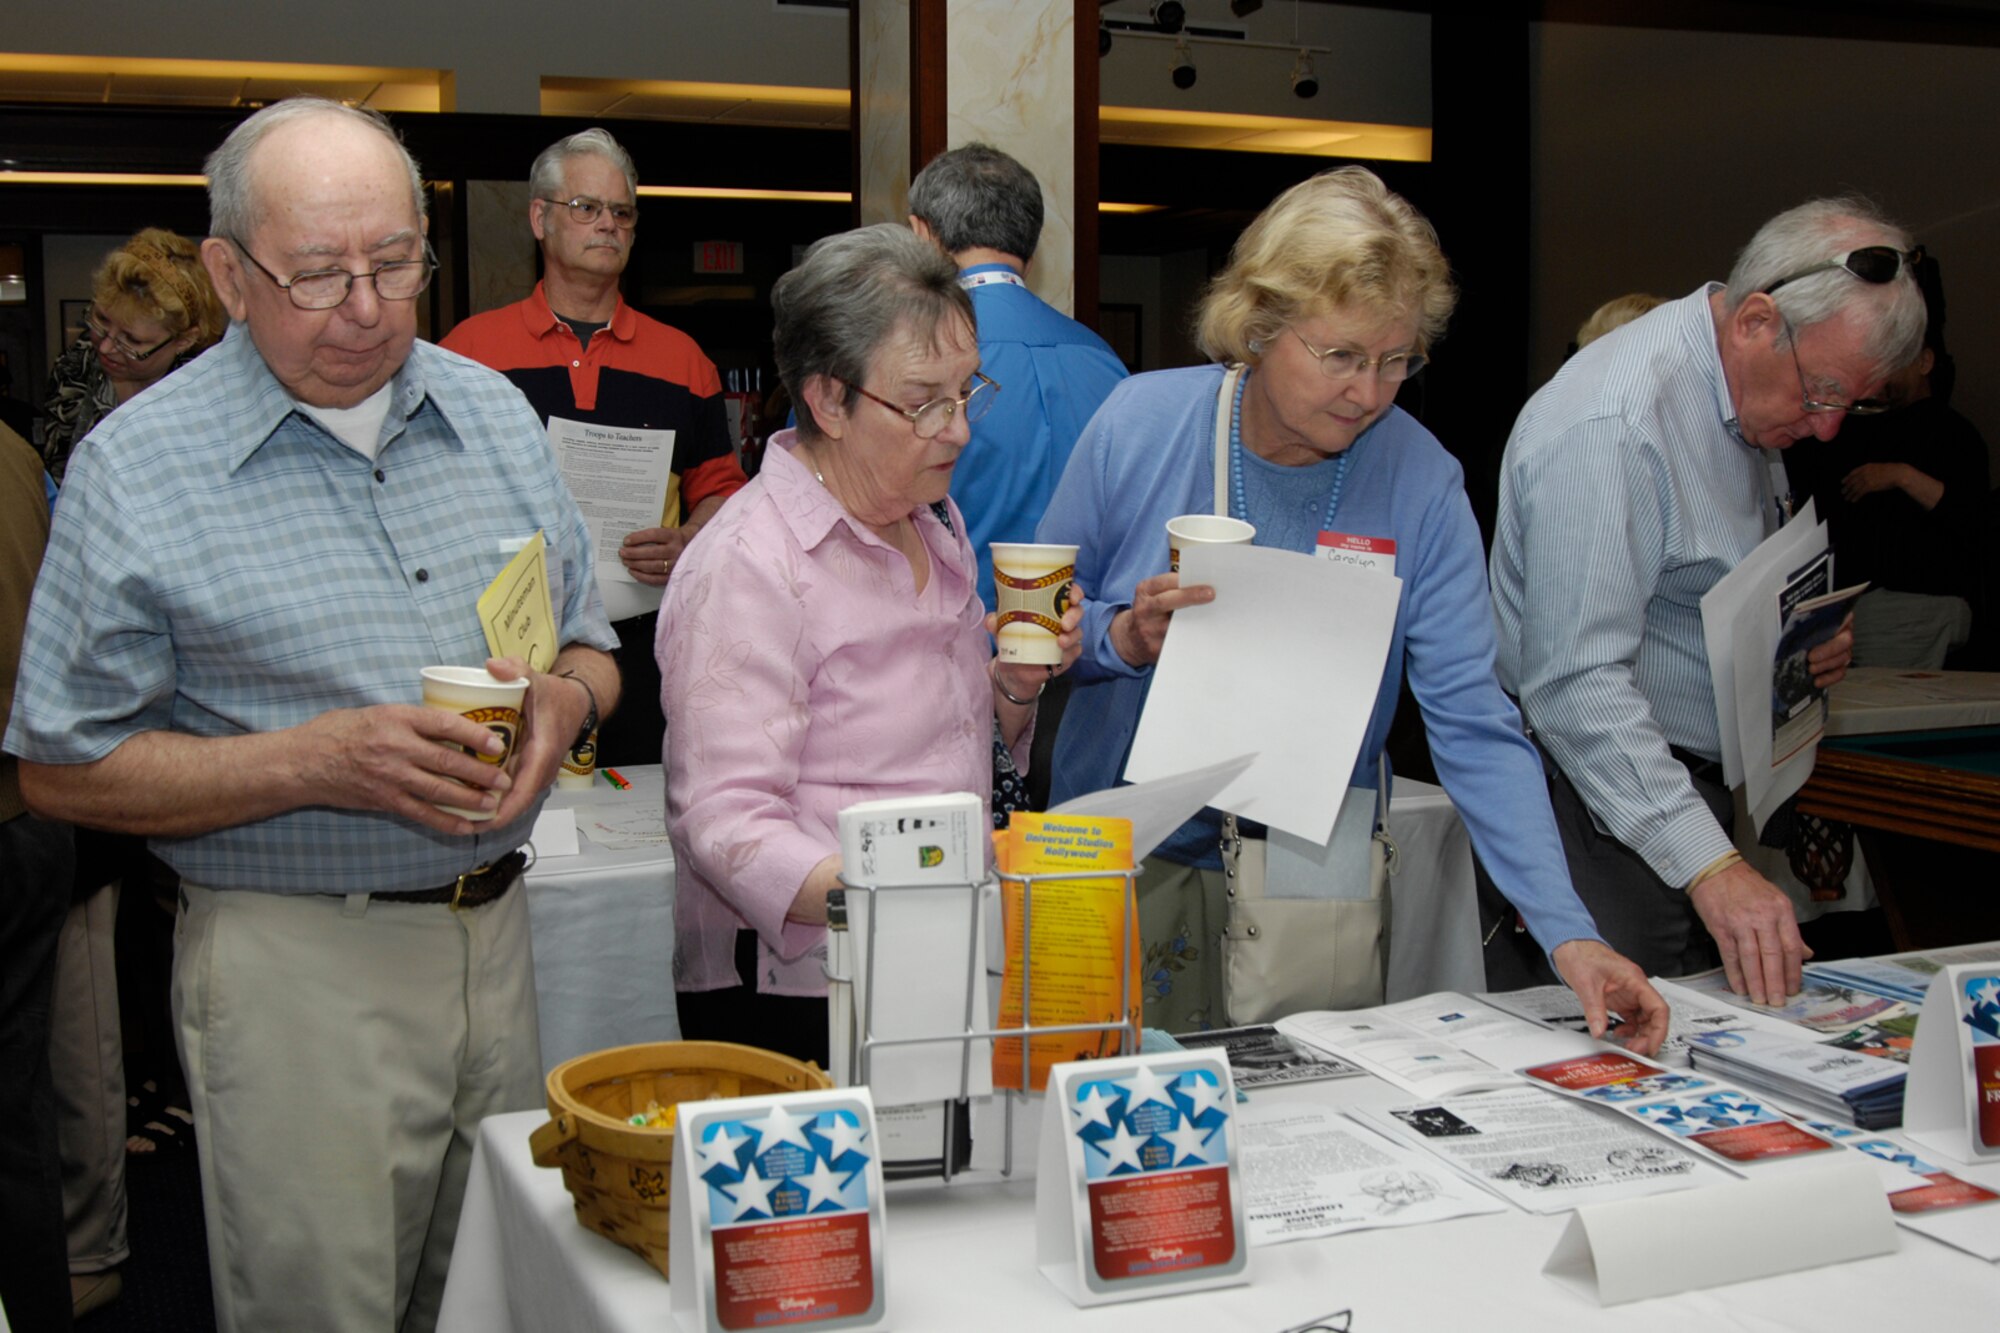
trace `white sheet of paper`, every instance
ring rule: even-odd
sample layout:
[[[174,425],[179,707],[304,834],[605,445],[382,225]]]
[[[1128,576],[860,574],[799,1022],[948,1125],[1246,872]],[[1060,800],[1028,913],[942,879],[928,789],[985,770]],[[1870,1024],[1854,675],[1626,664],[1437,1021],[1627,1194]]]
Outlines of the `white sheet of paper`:
[[[663,590],[634,581],[617,554],[626,534],[659,526],[671,477],[675,431],[603,426],[550,416],[547,427],[562,478],[573,495],[591,533],[597,579],[610,620],[617,621],[658,609]]]
[[[1256,755],[1243,756],[1150,781],[1080,795],[1048,812],[1052,814],[1131,819],[1133,864],[1141,863],[1161,841],[1205,806],[1212,805],[1220,793],[1255,761]]]
[[[1717,712],[1725,785],[1733,788],[1745,782],[1746,730],[1736,688],[1736,662],[1756,662],[1764,673],[1763,694],[1769,693],[1769,663],[1776,646],[1776,626],[1758,654],[1736,641],[1738,615],[1754,606],[1766,609],[1774,620],[1777,595],[1787,575],[1826,545],[1825,526],[1817,521],[1815,503],[1809,499],[1797,515],[1749,554],[1700,599],[1705,642]],[[1763,731],[1765,768],[1769,759],[1768,705],[1761,697],[1749,714],[1749,729]]]
[[[1441,1170],[1425,1156],[1354,1121],[1328,1106],[1255,1100],[1240,1109],[1238,1133],[1251,1244],[1264,1245],[1372,1228],[1416,1225],[1459,1216],[1505,1211],[1505,1205],[1453,1172]]]
[[[1347,1114],[1392,1138],[1424,1151],[1527,1212],[1547,1216],[1588,1204],[1689,1189],[1730,1181],[1731,1174],[1626,1117],[1535,1087],[1523,1086],[1428,1100],[1385,1110],[1350,1109]]]
[[[537,861],[579,855],[580,849],[575,811],[569,808],[544,808],[538,816],[530,836]]]
[[[1328,841],[1373,711],[1400,600],[1401,579],[1293,552],[1246,545],[1199,545],[1182,553],[1182,582],[1214,586],[1216,601],[1176,613],[1144,707],[1124,776],[1129,782],[1165,777],[1211,763],[1216,755],[1253,753],[1257,758],[1210,803],[1321,845]]]
[[[1886,1201],[1869,1168],[1849,1154],[1847,1159],[1720,1188],[1584,1206],[1578,1210],[1543,1270],[1549,1278],[1604,1306],[1838,1263],[1897,1250],[1899,1245]]]

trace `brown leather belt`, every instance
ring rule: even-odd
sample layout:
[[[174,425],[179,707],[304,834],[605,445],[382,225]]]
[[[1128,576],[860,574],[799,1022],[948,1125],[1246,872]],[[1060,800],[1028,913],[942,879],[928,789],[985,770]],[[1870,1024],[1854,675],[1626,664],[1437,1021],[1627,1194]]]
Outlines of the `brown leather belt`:
[[[518,849],[488,865],[462,874],[452,882],[435,888],[393,892],[380,892],[369,895],[372,902],[410,904],[448,904],[453,910],[483,906],[503,896],[528,864],[526,851]]]

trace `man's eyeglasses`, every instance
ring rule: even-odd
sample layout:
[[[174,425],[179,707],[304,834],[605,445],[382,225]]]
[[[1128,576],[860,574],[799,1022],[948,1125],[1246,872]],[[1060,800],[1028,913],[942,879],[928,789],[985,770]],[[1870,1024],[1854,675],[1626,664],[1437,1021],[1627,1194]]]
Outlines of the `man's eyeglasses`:
[[[954,416],[962,409],[968,424],[979,420],[990,406],[1001,386],[982,373],[974,372],[975,383],[963,397],[948,395],[931,400],[913,409],[902,407],[857,385],[850,385],[857,393],[908,419],[919,439],[933,439],[947,428]]]
[[[588,196],[579,196],[566,200],[544,197],[540,201],[553,206],[566,207],[575,221],[586,226],[594,224],[602,212],[608,211],[616,227],[621,230],[631,230],[637,225],[638,209],[634,204],[610,203]]]
[[[1321,371],[1327,378],[1337,381],[1351,380],[1370,366],[1376,367],[1378,381],[1385,383],[1401,383],[1417,373],[1427,364],[1427,356],[1416,352],[1399,352],[1372,359],[1364,357],[1354,350],[1339,347],[1323,350],[1316,348],[1294,329],[1290,329],[1300,342],[1318,361]]]
[[[100,344],[108,340],[115,351],[127,361],[136,362],[148,360],[179,338],[180,334],[171,335],[150,348],[142,350],[135,347],[121,334],[110,328],[93,307],[85,315],[85,326],[94,344]]]
[[[1876,415],[1892,410],[1897,404],[1878,399],[1862,399],[1846,403],[1829,397],[1816,397],[1806,379],[1797,352],[1797,333],[1787,320],[1784,325],[1800,385],[1803,410],[1807,413],[1844,413],[1857,416]]]
[[[423,258],[386,263],[366,272],[355,273],[342,269],[314,270],[297,274],[288,280],[282,279],[256,259],[241,241],[230,236],[231,242],[255,268],[286,292],[296,307],[308,310],[332,309],[344,304],[356,279],[367,278],[373,281],[378,297],[385,300],[410,300],[427,288],[438,264],[427,242],[423,244]]]
[[[1922,261],[1925,253],[1922,245],[1905,252],[1890,246],[1877,245],[1855,249],[1837,258],[1779,279],[1762,289],[1765,294],[1770,294],[1790,283],[1822,272],[1843,269],[1865,282],[1876,285],[1887,284],[1894,280],[1906,265],[1913,271]]]

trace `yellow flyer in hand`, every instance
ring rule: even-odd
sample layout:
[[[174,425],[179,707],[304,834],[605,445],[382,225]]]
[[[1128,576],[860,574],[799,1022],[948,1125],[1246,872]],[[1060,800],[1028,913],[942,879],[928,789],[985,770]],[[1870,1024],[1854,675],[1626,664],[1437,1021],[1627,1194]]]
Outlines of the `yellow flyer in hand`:
[[[491,654],[496,657],[519,657],[536,671],[548,671],[558,652],[557,629],[549,588],[545,536],[539,529],[523,546],[477,600],[477,610]]]
[[[1136,914],[1122,874],[1102,878],[1036,881],[1033,887],[1030,974],[1030,1027],[1124,1021],[1136,1031],[1141,1013]],[[1129,870],[1132,866],[1132,821],[1120,818],[1016,812],[1006,832],[994,834],[1000,868],[1006,957],[999,1027],[1022,1027],[1024,883],[1005,876],[1056,874],[1093,870]],[[1121,1032],[1068,1032],[1028,1038],[1031,1088],[1044,1091],[1053,1064],[1120,1054]],[[996,1086],[1020,1087],[1022,1055],[1019,1038],[995,1041],[992,1075]],[[1119,997],[1121,975],[1126,979],[1126,995]]]

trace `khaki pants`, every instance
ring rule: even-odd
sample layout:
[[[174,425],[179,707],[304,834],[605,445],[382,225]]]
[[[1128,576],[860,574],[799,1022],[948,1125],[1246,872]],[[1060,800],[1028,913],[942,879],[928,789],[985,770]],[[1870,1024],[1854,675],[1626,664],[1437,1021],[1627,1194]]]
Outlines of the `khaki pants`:
[[[481,1118],[541,1104],[535,997],[524,888],[519,885],[487,906],[455,912],[444,905],[373,903],[366,897],[295,896],[184,886],[176,936],[173,1008],[196,1126],[215,1302],[221,1333],[429,1330],[436,1320],[476,1129]]]
[[[114,951],[114,936],[120,888],[114,881],[69,908],[58,943],[50,1052],[61,1154],[65,1225],[71,1273],[98,1274],[124,1262],[129,1256],[125,1178],[126,1113],[122,1043]]]

